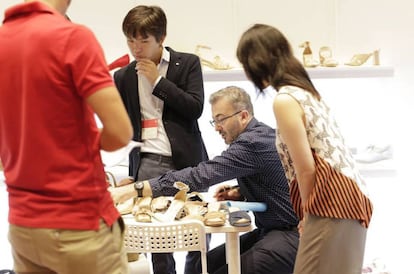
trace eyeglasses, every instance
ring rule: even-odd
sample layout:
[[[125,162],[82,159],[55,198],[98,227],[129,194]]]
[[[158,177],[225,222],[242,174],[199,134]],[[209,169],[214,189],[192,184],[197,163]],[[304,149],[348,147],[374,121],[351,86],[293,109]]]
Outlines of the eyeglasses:
[[[217,126],[221,126],[225,120],[226,120],[242,112],[242,110],[241,110],[239,111],[238,111],[228,116],[226,116],[220,119],[216,120],[211,120],[210,123],[213,127]]]

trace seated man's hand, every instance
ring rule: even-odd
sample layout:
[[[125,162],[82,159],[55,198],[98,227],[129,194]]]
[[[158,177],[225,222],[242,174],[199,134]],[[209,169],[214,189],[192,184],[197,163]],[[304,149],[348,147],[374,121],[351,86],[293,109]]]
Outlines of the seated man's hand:
[[[213,197],[216,198],[217,201],[229,200],[233,200],[237,201],[241,200],[241,195],[239,191],[239,187],[237,186],[233,186],[225,185],[216,189],[216,191]]]

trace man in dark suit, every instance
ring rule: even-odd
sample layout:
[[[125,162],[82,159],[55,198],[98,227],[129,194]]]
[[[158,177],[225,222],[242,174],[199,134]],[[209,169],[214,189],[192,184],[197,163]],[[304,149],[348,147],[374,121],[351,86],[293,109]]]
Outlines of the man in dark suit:
[[[161,7],[140,5],[130,10],[124,19],[122,27],[130,50],[136,60],[114,74],[115,82],[131,120],[134,130],[133,140],[144,143],[142,147],[133,149],[129,159],[129,174],[134,181],[141,181],[158,176],[169,170],[181,169],[190,166],[194,166],[208,158],[197,120],[202,115],[204,100],[203,77],[199,58],[193,54],[177,52],[168,47],[162,46],[166,36],[167,19]],[[154,274],[166,274],[175,273],[175,262],[172,254],[152,254]],[[194,265],[193,258],[199,253],[190,252],[187,256],[186,273],[190,273],[190,267]],[[207,191],[207,189],[198,189],[195,191]]]

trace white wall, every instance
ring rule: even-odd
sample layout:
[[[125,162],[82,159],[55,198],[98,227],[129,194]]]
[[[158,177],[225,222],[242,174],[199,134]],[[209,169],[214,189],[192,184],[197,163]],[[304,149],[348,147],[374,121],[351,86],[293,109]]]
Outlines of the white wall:
[[[129,9],[139,4],[160,5],[165,11],[168,17],[167,44],[176,49],[193,52],[197,44],[206,44],[221,52],[230,59],[234,60],[234,51],[239,37],[244,29],[256,22],[273,24],[285,30],[295,47],[305,40],[316,41],[325,45],[333,45],[335,37],[335,1],[329,0],[317,0],[311,1],[295,0],[289,1],[257,0],[253,2],[248,0],[217,0],[203,1],[181,0],[170,1],[166,0],[140,1],[123,0],[119,1],[85,0],[73,0],[68,12],[72,20],[89,26],[96,34],[103,46],[109,61],[127,52],[127,48],[121,29],[122,20]],[[12,4],[23,2],[19,0],[2,0],[0,4],[0,12]],[[301,13],[297,10],[307,11]]]

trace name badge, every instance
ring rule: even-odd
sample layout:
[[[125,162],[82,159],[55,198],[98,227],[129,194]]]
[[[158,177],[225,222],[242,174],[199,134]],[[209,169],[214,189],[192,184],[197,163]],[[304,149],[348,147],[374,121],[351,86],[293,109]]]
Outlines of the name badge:
[[[158,119],[146,119],[148,120],[144,120],[141,122],[142,128],[142,136],[141,136],[143,140],[153,139],[157,138],[158,128]]]

